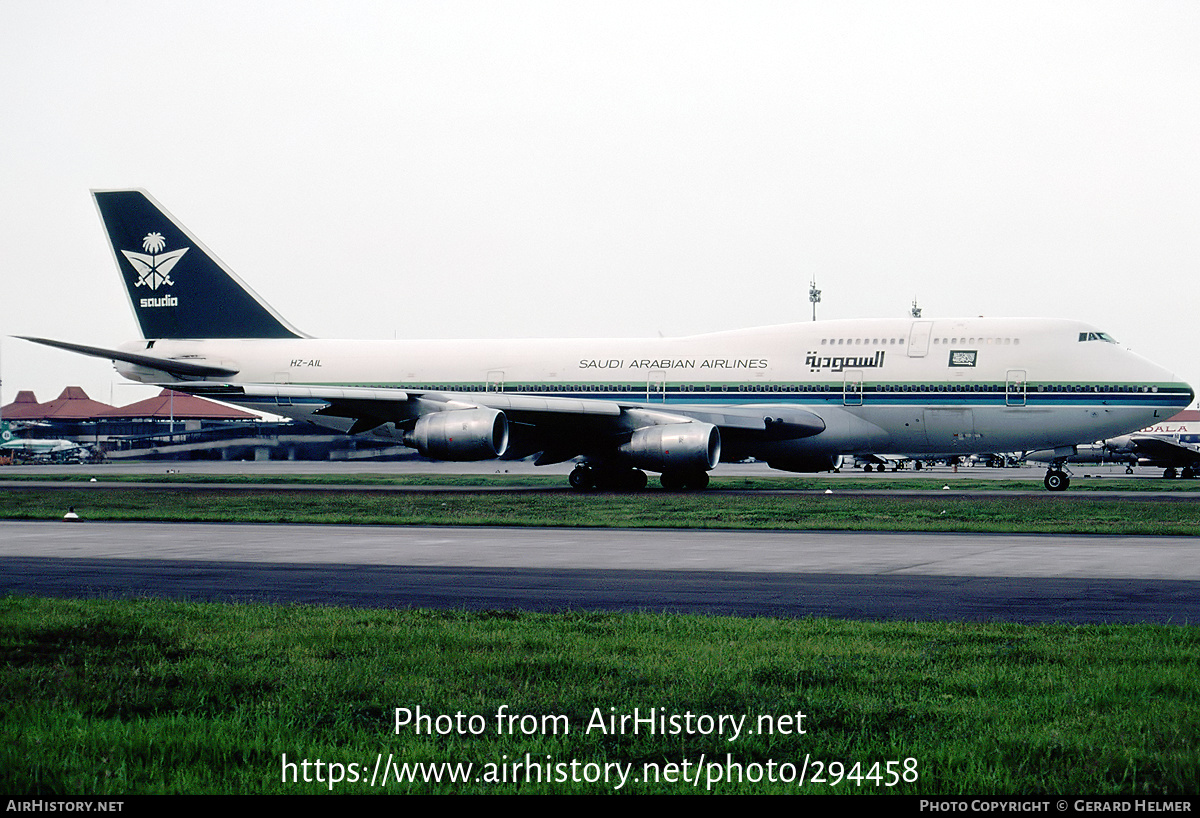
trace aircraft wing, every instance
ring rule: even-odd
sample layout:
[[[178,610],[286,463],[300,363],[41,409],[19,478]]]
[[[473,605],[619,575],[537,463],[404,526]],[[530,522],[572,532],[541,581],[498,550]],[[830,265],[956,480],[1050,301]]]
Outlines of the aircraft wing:
[[[1135,454],[1139,457],[1145,457],[1157,462],[1168,462],[1191,463],[1200,457],[1200,448],[1176,441],[1170,438],[1151,435],[1135,435],[1130,436],[1130,441],[1134,448]]]
[[[373,430],[386,436],[388,432],[380,428],[390,423],[400,429],[409,430],[420,418],[438,413],[483,409],[501,411],[513,430],[513,441],[505,457],[516,458],[540,452],[539,464],[557,462],[587,453],[593,446],[608,446],[646,427],[696,423],[716,426],[723,435],[778,440],[815,436],[825,429],[825,423],[817,414],[794,407],[704,407],[492,392],[443,392],[364,387],[342,387],[277,384],[235,384],[210,382],[167,383],[170,388],[282,415],[303,418],[354,434]]]
[[[282,415],[308,414],[326,418],[343,418],[352,422],[347,431],[355,434],[377,428],[389,422],[399,425],[431,412],[483,407],[499,410],[518,425],[559,427],[568,419],[612,418],[611,432],[626,433],[647,426],[694,422],[711,424],[726,434],[781,440],[814,436],[825,430],[825,423],[816,413],[793,407],[711,407],[644,403],[506,393],[412,392],[391,388],[307,386],[283,384],[234,384],[209,380],[237,374],[235,370],[208,363],[160,357],[41,338],[20,336],[25,340],[86,355],[129,363],[196,381],[161,383],[164,387],[239,404]]]

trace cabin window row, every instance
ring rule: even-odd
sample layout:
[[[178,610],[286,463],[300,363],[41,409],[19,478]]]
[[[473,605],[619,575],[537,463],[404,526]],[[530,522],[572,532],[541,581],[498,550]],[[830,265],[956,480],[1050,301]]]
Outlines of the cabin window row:
[[[1020,338],[994,337],[969,337],[959,338],[955,337],[945,338],[934,337],[931,342],[936,345],[940,344],[953,345],[963,344],[970,345],[1020,345]]]
[[[907,344],[907,339],[903,338],[830,338],[826,339],[821,339],[821,346],[862,345],[880,346],[893,345],[903,345]]]
[[[931,342],[935,345],[956,345],[960,344],[975,345],[1020,345],[1020,339],[1009,337],[932,337]],[[907,345],[907,338],[825,338],[820,341],[821,346],[845,346],[860,345],[874,346]]]
[[[591,393],[653,394],[665,392],[806,393],[842,392],[842,384],[783,384],[765,383],[743,384],[689,384],[671,385],[638,383],[640,384],[558,384],[554,385],[510,384],[478,384],[415,386],[406,387],[414,390],[479,393],[496,392],[535,394]],[[849,388],[855,391],[890,392],[933,392],[994,393],[1032,391],[1043,393],[1157,393],[1158,386],[1149,385],[1044,384],[1033,386],[1017,381],[1006,384],[952,383],[948,384],[871,384],[849,381]]]

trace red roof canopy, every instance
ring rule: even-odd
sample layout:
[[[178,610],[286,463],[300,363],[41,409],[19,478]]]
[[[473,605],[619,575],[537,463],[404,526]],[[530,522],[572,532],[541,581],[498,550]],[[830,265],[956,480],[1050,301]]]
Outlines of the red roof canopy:
[[[21,420],[41,416],[37,414],[40,406],[33,392],[28,390],[18,391],[15,401],[0,408],[0,415],[5,420]]]
[[[23,410],[20,417],[5,410],[4,417],[9,419],[34,420],[84,420],[92,418],[100,413],[113,408],[107,404],[92,400],[86,394],[82,388],[75,386],[65,388],[58,398],[52,401]],[[31,398],[33,393],[28,393]]]
[[[102,419],[164,419],[249,420],[256,419],[257,415],[194,396],[165,389],[157,396],[122,407],[116,407],[89,399],[81,387],[66,387],[57,400],[39,404],[31,390],[20,391],[14,402],[0,409],[0,415],[5,420],[79,420]]]
[[[144,418],[167,419],[173,417],[177,419],[245,420],[256,419],[257,415],[194,396],[164,388],[160,395],[117,408],[108,408],[98,413],[98,417],[111,418]]]

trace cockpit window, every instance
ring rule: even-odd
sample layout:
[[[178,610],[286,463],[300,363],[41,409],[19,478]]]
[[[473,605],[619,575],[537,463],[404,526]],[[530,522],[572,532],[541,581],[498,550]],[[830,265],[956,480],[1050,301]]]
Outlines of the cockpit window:
[[[1103,332],[1079,332],[1079,342],[1094,341],[1102,341],[1115,344],[1118,342],[1108,334]]]

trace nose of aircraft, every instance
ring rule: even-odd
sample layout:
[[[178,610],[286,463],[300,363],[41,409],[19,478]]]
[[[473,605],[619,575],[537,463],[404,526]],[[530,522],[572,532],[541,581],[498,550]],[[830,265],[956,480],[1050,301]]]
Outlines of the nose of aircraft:
[[[1171,375],[1171,383],[1178,386],[1177,392],[1181,395],[1186,392],[1187,398],[1187,403],[1185,408],[1189,407],[1195,399],[1195,388],[1173,373]]]
[[[1175,377],[1175,382],[1181,387],[1180,391],[1181,393],[1186,390],[1187,398],[1187,404],[1182,408],[1186,408],[1190,407],[1195,399],[1195,390],[1192,386],[1181,379],[1182,378]]]
[[[1173,372],[1159,364],[1150,364],[1162,374],[1160,382],[1166,384],[1173,403],[1182,403],[1179,409],[1185,409],[1191,405],[1195,399],[1195,388]],[[1186,394],[1186,402],[1180,401]]]
[[[1152,369],[1145,370],[1146,374],[1157,371],[1158,377],[1150,382],[1157,380],[1158,386],[1155,391],[1160,402],[1158,411],[1177,412],[1185,410],[1192,406],[1196,398],[1195,388],[1178,375],[1166,368],[1155,364],[1151,364]]]

